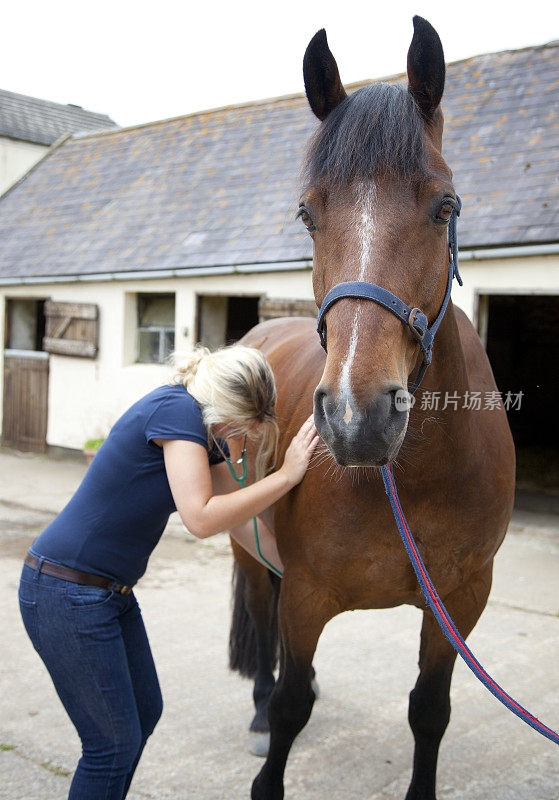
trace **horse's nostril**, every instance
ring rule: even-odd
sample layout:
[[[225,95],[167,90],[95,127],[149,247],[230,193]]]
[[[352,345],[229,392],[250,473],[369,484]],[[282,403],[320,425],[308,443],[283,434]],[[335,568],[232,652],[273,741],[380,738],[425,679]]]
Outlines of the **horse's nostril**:
[[[315,420],[323,420],[325,417],[325,411],[324,406],[326,394],[325,390],[319,387],[315,390],[314,399],[314,412]]]

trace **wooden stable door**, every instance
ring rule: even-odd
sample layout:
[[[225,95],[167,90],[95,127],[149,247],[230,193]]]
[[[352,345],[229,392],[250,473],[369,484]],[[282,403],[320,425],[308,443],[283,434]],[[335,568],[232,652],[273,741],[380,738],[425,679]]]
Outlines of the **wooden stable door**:
[[[2,445],[26,451],[45,452],[46,445],[49,362],[47,353],[35,351],[13,350],[4,350],[3,418],[2,431]]]

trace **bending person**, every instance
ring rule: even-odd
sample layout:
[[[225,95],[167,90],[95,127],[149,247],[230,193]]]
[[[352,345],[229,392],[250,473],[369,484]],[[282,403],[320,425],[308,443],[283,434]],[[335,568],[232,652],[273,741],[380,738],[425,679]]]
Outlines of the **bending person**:
[[[132,589],[147,567],[148,561],[173,511],[177,510],[189,532],[202,539],[228,529],[239,542],[258,559],[250,519],[265,510],[303,479],[318,438],[310,418],[291,442],[281,467],[272,473],[278,437],[274,409],[276,395],[273,374],[264,356],[257,350],[237,345],[214,353],[198,349],[178,367],[171,384],[156,389],[135,403],[114,425],[73,497],[52,523],[36,539],[25,558],[19,592],[21,612],[27,633],[49,672],[57,692],[80,737],[83,750],[70,787],[69,800],[123,800],[146,742],[161,716],[162,699],[154,662],[140,611]],[[258,480],[247,488],[237,489],[225,460],[228,454],[227,441],[238,437],[254,439]],[[263,523],[259,527],[261,554],[278,571],[282,567],[273,535]]]

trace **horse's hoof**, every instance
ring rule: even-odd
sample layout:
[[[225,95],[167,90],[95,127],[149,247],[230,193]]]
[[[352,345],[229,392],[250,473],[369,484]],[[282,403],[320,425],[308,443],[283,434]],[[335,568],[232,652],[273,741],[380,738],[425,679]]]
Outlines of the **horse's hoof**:
[[[311,682],[311,687],[313,691],[315,696],[315,700],[319,699],[320,695],[320,691],[319,686],[315,677]]]
[[[249,752],[253,755],[259,757],[266,757],[268,754],[270,742],[270,732],[249,732]]]

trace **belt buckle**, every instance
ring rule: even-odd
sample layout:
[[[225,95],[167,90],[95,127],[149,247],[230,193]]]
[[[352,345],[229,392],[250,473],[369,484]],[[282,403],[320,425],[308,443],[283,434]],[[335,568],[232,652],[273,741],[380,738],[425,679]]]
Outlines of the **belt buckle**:
[[[121,595],[129,595],[132,591],[133,587],[128,585],[124,585],[122,586],[121,586],[119,590],[118,590]]]

